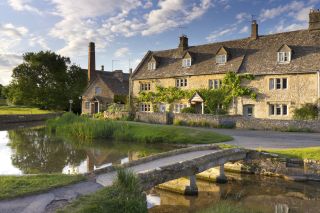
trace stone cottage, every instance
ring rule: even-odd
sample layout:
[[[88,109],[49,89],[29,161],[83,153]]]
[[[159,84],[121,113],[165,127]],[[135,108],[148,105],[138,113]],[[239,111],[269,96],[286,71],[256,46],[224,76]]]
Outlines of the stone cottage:
[[[92,41],[89,45],[88,70],[87,69],[89,83],[87,88],[82,96],[82,114],[94,114],[106,110],[107,106],[112,103],[116,102],[117,103],[124,104],[124,100],[125,100],[129,93],[129,74],[121,72],[123,70],[108,71],[104,71],[104,67],[102,65],[101,70],[96,70],[95,57],[95,45]]]
[[[258,95],[256,100],[244,97],[236,99],[236,106],[230,114],[237,114],[249,117],[279,119],[291,119],[293,109],[300,107],[306,103],[318,103],[320,96],[320,10],[311,10],[309,16],[310,20],[309,29],[266,35],[259,35],[257,22],[252,20],[251,36],[243,39],[193,46],[189,46],[187,36],[181,36],[178,48],[159,51],[148,51],[141,62],[134,71],[132,78],[132,97],[137,97],[141,91],[155,91],[157,85],[164,87],[178,87],[184,90],[204,88],[218,89],[221,85],[221,81],[227,72],[234,72],[240,74],[248,73],[254,75],[256,79],[243,83],[256,91]],[[193,106],[202,114],[203,99],[196,93],[191,100],[181,100],[173,104],[173,112],[178,113],[185,107]],[[139,103],[139,111],[151,112],[153,108],[151,103]],[[168,103],[157,103],[161,112],[169,109]]]

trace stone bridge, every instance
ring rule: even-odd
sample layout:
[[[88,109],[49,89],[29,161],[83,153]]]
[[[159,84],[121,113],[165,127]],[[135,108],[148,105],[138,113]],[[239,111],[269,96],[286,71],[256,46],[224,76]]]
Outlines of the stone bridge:
[[[191,194],[197,194],[197,190],[195,174],[202,172],[210,168],[220,166],[220,174],[221,180],[224,180],[224,169],[223,165],[227,162],[245,159],[248,152],[247,150],[235,148],[233,149],[221,149],[217,146],[213,145],[205,145],[179,149],[155,155],[124,164],[121,166],[134,172],[139,178],[144,190],[147,190],[159,184],[185,176],[190,177],[190,186],[186,186],[186,193]],[[117,177],[116,167],[112,166],[106,168],[97,170],[93,173],[87,174],[90,178],[86,181],[50,190],[39,194],[29,195],[8,200],[4,200],[0,201],[0,213],[17,213],[19,212],[32,213],[55,212],[56,209],[71,202],[80,196],[90,194],[98,190],[104,186],[110,186]]]
[[[224,163],[245,159],[248,152],[247,150],[238,148],[226,149],[220,149],[216,146],[210,145],[205,145],[207,146],[192,147],[173,151],[161,154],[133,162],[133,165],[125,165],[126,169],[130,170],[137,175],[144,190],[148,190],[157,185],[162,183],[182,177],[190,177],[190,186],[187,187],[185,193],[190,195],[197,194],[196,178],[195,175],[211,168],[214,167],[220,166],[220,174],[217,178],[217,182],[225,182],[226,178],[224,174]],[[104,186],[110,186],[116,177],[116,171],[111,171],[101,174],[102,171],[97,170],[96,182]]]

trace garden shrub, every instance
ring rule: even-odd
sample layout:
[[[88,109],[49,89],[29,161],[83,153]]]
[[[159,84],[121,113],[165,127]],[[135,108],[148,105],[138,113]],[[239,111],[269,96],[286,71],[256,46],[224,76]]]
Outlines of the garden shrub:
[[[193,107],[185,107],[187,108],[183,108],[181,111],[181,113],[192,113],[192,114],[196,113],[195,108]]]
[[[318,118],[318,110],[319,110],[316,104],[313,104],[307,103],[300,108],[293,111],[294,115],[293,114],[294,119],[299,120],[314,120]]]

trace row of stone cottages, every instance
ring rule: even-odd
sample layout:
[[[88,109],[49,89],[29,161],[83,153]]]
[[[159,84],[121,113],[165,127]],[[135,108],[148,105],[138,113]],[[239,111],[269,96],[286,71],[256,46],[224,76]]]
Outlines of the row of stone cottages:
[[[82,109],[83,113],[96,113],[105,110],[107,105],[113,102],[115,95],[128,95],[130,85],[132,98],[137,97],[141,91],[155,91],[157,85],[164,87],[174,86],[186,90],[204,88],[218,89],[225,74],[230,71],[240,74],[248,73],[255,75],[255,79],[244,84],[252,88],[259,94],[256,100],[244,97],[238,98],[235,107],[228,113],[258,118],[291,119],[293,109],[301,107],[304,103],[318,103],[320,96],[320,10],[311,10],[309,17],[309,29],[261,36],[258,32],[258,25],[256,21],[252,21],[251,33],[250,37],[242,39],[194,46],[189,46],[187,36],[181,36],[178,48],[160,51],[148,51],[131,76],[131,82],[129,75],[118,70],[110,72],[95,69],[95,60],[94,43],[89,44],[89,58],[88,75],[90,83],[83,96]],[[185,107],[195,107],[197,113],[203,113],[203,99],[196,94],[191,100],[181,100],[173,104],[173,112],[178,113]],[[137,111],[152,112],[153,108],[151,103],[138,103]],[[169,107],[167,103],[158,103],[159,110],[164,113]]]

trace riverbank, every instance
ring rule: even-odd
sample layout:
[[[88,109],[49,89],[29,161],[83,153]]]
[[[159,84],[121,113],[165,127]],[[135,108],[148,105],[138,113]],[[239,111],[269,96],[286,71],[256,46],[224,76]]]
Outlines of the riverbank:
[[[115,121],[95,120],[90,118],[77,116],[70,113],[65,113],[64,115],[58,118],[52,119],[47,122],[47,127],[49,131],[61,136],[73,139],[78,143],[91,143],[93,139],[112,139],[118,141],[124,141],[148,143],[158,143],[181,144],[209,144],[223,142],[232,140],[232,137],[217,133],[201,130],[196,130],[190,131],[190,129],[183,127],[166,126],[124,121]]]
[[[43,174],[41,175],[37,175],[15,176],[0,176],[0,199],[6,199],[38,193],[50,190],[51,189],[63,186],[72,184],[73,183],[82,181],[86,179],[83,175],[74,175],[52,174]]]
[[[35,115],[44,114],[57,113],[54,111],[48,110],[44,110],[32,107],[20,106],[0,106],[0,115]]]

